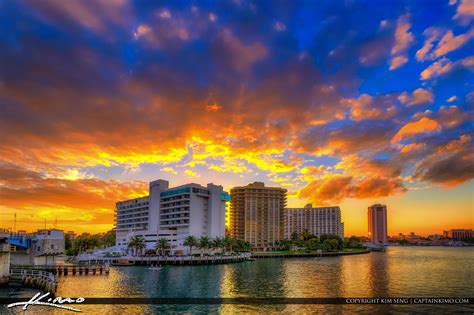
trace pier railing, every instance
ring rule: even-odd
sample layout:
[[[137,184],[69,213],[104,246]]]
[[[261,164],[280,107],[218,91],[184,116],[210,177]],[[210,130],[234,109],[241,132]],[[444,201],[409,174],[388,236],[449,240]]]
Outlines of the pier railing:
[[[55,277],[53,273],[48,271],[36,269],[29,269],[16,267],[12,267],[10,270],[10,282],[13,284],[18,284],[24,287],[30,287],[40,289],[44,291],[50,292],[54,294],[57,288],[57,282]]]
[[[96,256],[92,254],[82,255],[79,257],[78,262],[82,264],[100,264],[111,263],[112,265],[117,261],[128,261],[134,264],[139,265],[161,264],[164,265],[179,265],[202,264],[218,264],[238,262],[244,261],[250,259],[250,253],[243,253],[236,255],[231,255],[199,256],[124,256],[108,257]]]

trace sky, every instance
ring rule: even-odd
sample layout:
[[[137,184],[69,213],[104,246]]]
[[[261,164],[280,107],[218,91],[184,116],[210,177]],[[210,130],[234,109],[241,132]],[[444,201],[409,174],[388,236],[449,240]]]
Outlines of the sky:
[[[256,181],[287,189],[289,207],[340,205],[347,235],[367,235],[367,207],[378,202],[388,206],[388,232],[393,235],[400,233],[439,234],[450,228],[474,228],[474,136],[473,131],[474,83],[474,0],[364,1],[132,1],[126,0],[0,1],[0,227],[13,228],[16,213],[16,230],[54,227],[79,232],[103,232],[112,228],[115,202],[147,194],[149,180],[167,179],[172,187],[189,182],[221,184],[226,189]]]

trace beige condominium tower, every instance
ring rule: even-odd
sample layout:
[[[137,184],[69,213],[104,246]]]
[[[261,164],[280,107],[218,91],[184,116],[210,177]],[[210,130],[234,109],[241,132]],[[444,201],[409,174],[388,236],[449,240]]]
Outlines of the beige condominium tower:
[[[282,240],[284,237],[284,228],[286,200],[286,189],[274,187],[265,187],[264,183],[256,182],[244,186],[231,188],[231,199],[229,225],[229,235],[237,239],[249,242],[255,250],[265,250],[274,246],[275,242]]]
[[[371,243],[376,244],[387,244],[387,208],[385,205],[377,204],[368,207],[368,235]]]

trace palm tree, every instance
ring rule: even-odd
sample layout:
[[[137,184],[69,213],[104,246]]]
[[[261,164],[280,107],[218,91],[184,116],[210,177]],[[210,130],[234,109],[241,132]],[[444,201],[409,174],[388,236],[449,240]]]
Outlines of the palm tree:
[[[156,243],[155,248],[160,254],[160,256],[161,256],[163,252],[170,248],[170,244],[168,240],[164,238],[159,238]]]
[[[198,245],[198,241],[197,240],[194,236],[190,235],[185,239],[185,240],[183,244],[185,246],[189,246],[189,255],[192,255],[192,248],[197,246]]]
[[[216,237],[211,243],[211,247],[214,249],[219,249],[223,247],[224,247],[224,239],[219,237]]]
[[[211,243],[209,237],[205,236],[202,236],[199,240],[199,248],[205,252],[209,247]],[[202,252],[201,253],[202,255]]]
[[[137,253],[141,253],[139,254],[142,255],[143,251],[146,247],[146,243],[144,237],[139,235],[137,236],[133,236],[130,240],[128,247],[133,249],[135,250],[135,254]]]
[[[225,236],[223,241],[224,243],[224,247],[227,252],[228,249],[231,253],[233,248],[233,247],[236,243],[235,239],[232,238],[228,236]]]

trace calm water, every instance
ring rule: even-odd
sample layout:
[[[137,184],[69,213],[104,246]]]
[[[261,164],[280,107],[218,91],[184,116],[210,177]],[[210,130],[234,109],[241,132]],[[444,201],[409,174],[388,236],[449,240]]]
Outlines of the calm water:
[[[114,268],[108,276],[72,276],[60,278],[58,295],[65,297],[71,296],[96,297],[474,297],[473,271],[474,248],[420,247],[391,247],[384,253],[373,253],[361,255],[321,258],[267,259],[227,265],[199,266],[169,266],[153,272],[145,267],[130,267]],[[321,312],[327,313],[422,312],[432,311],[449,313],[456,312],[465,312],[473,314],[474,306],[422,305],[246,305],[227,305],[217,306],[200,306],[82,305],[78,307],[88,314],[112,314],[122,312],[133,314],[166,312],[207,313],[231,313],[262,312],[304,313]],[[27,313],[31,314],[52,313],[48,309],[42,312],[36,307]]]

